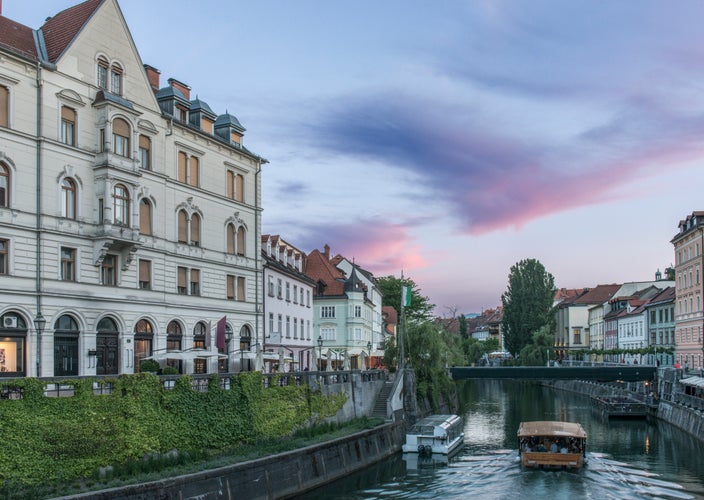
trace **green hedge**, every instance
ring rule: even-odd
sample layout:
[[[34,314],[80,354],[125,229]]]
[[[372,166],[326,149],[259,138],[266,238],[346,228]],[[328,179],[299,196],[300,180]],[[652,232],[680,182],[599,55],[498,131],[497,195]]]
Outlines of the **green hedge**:
[[[0,400],[0,480],[6,484],[38,485],[94,476],[100,467],[114,466],[175,450],[185,453],[228,450],[241,444],[290,435],[297,430],[335,414],[347,399],[346,393],[327,397],[311,391],[307,385],[263,387],[261,372],[247,372],[231,378],[231,390],[223,390],[216,375],[211,378],[208,392],[192,391],[190,376],[179,377],[173,390],[165,391],[158,376],[150,373],[127,375],[108,381],[113,384],[113,394],[97,396],[92,392],[93,378],[66,381],[76,389],[73,397],[50,398],[44,396],[44,382],[29,378],[0,382],[0,388],[22,388],[24,395],[21,400]]]

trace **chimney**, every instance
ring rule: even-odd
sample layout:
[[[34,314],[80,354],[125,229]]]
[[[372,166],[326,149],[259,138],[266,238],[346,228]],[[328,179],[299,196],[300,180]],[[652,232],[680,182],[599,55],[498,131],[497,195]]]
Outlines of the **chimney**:
[[[150,86],[155,94],[160,88],[160,71],[157,69],[147,64],[144,64],[144,68],[146,72]]]
[[[331,259],[330,258],[330,246],[327,244],[325,244],[324,247],[324,255],[327,260]]]
[[[187,85],[173,78],[169,78],[168,82],[171,86],[177,89],[184,95],[186,99],[190,101],[190,92],[191,88]]]

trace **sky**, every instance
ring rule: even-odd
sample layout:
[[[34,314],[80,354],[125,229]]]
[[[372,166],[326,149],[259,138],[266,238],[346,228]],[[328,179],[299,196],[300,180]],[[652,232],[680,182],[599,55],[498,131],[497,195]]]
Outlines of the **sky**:
[[[704,207],[704,29],[704,1],[639,0],[599,2],[584,0],[427,0],[332,2],[324,0],[268,1],[213,0],[122,0],[118,1],[143,62],[160,69],[163,85],[171,76],[186,84],[217,113],[233,113],[246,129],[244,145],[270,162],[263,167],[263,233],[277,234],[306,253],[330,244],[332,254],[340,253],[377,276],[402,275],[413,279],[441,316],[477,312],[500,305],[512,265],[526,258],[538,259],[553,276],[557,287],[573,288],[648,280],[675,261],[671,241],[682,218]],[[36,29],[46,18],[79,2],[75,0],[3,0],[4,16]]]

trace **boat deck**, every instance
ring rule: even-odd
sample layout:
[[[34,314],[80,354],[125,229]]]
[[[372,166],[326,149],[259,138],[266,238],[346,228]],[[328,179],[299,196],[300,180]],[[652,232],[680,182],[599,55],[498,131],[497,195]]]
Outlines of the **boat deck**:
[[[591,399],[592,408],[596,411],[600,412],[604,417],[611,418],[646,418],[648,411],[646,403],[631,398],[618,396],[608,397],[603,397],[593,396]]]

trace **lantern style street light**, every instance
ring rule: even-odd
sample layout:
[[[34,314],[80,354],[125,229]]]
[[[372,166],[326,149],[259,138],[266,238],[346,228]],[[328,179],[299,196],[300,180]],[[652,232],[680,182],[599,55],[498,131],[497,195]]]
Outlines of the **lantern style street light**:
[[[322,370],[321,369],[322,363],[322,352],[323,340],[321,335],[318,336],[317,342],[319,350],[318,363],[318,371]]]
[[[39,379],[41,372],[41,336],[44,329],[46,325],[46,320],[42,314],[39,311],[33,321],[37,335],[36,342],[37,343],[36,350],[36,367],[37,371],[36,375]]]

